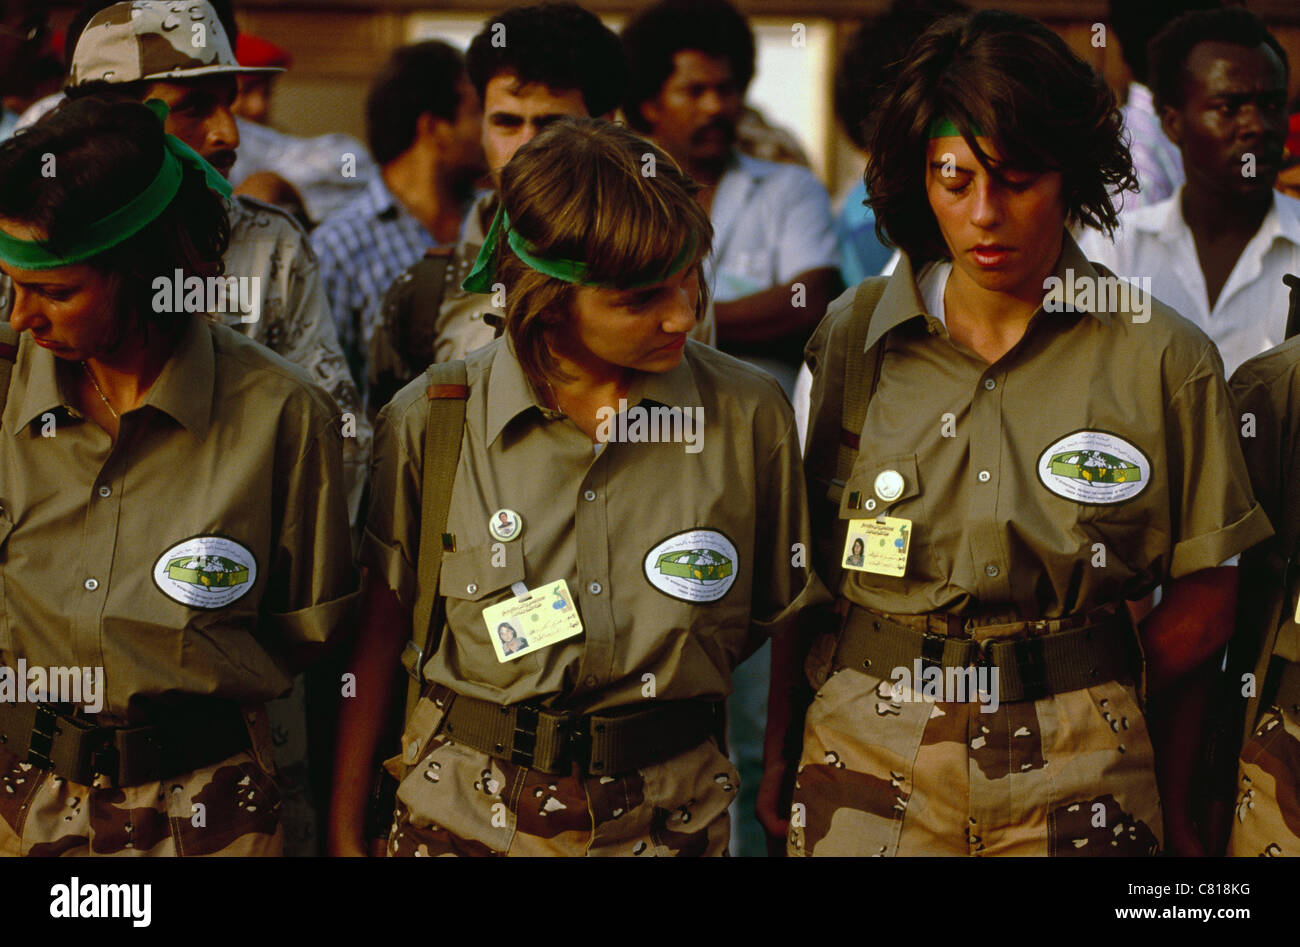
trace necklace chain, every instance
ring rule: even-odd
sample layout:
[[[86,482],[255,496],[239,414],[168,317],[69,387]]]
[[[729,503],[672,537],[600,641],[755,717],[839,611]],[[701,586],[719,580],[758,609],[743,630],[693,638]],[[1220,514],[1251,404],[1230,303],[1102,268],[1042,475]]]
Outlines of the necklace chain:
[[[94,375],[87,362],[82,361],[82,366],[90,380],[96,392],[112,415],[115,421],[120,421],[120,416],[109,401]]]

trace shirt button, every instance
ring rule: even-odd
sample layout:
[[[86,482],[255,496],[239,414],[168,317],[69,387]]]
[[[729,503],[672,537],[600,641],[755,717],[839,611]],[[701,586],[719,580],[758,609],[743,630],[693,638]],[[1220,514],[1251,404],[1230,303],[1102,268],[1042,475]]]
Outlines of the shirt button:
[[[597,682],[596,676],[588,676],[584,682],[589,686],[595,686]]]
[[[110,486],[106,485],[101,485],[98,489],[98,495],[102,498],[107,498],[111,496],[112,490]]]
[[[600,594],[602,590],[602,585],[598,582],[592,582],[589,586],[589,590],[591,594],[596,595]]]
[[[97,580],[93,578],[87,578],[84,583],[84,588],[88,591],[93,592],[98,589],[99,584]]]
[[[988,470],[981,470],[978,474],[978,478],[980,482],[986,483],[990,481],[991,475]]]
[[[594,490],[588,489],[583,494],[585,500],[590,502],[596,500],[596,494]]]
[[[991,563],[986,565],[985,569],[986,575],[992,578],[997,577],[1000,573],[1000,568],[996,565]]]
[[[996,381],[992,378],[986,378],[983,384],[986,390],[994,390],[996,386]]]
[[[478,590],[478,586],[473,583],[469,583],[466,588],[467,594],[472,595],[476,594]]]

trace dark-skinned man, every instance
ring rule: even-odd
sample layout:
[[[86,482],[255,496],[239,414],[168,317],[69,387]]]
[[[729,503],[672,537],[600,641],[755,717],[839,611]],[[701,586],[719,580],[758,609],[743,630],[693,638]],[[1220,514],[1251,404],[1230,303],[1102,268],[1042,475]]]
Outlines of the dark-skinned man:
[[[1277,193],[1272,187],[1281,164],[1287,128],[1286,97],[1288,66],[1285,52],[1258,17],[1240,7],[1190,13],[1174,21],[1151,42],[1151,62],[1155,99],[1166,136],[1181,149],[1187,183],[1166,201],[1124,214],[1114,244],[1092,230],[1079,242],[1086,255],[1124,277],[1150,277],[1152,294],[1205,331],[1219,348],[1228,375],[1243,362],[1283,341],[1288,297],[1281,275],[1300,271],[1300,202]]]
[[[805,168],[754,159],[736,150],[736,126],[742,111],[745,91],[754,72],[754,38],[744,18],[724,0],[664,0],[635,14],[621,33],[629,67],[629,87],[623,107],[630,125],[654,138],[703,188],[699,197],[715,227],[715,247],[710,281],[719,347],[774,373],[789,393],[800,361],[803,344],[840,286],[838,251],[826,188]]]

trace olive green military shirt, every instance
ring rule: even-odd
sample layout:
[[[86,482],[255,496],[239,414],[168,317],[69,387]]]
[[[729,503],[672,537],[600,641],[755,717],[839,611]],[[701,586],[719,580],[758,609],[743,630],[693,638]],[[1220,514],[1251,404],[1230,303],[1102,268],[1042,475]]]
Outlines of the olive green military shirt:
[[[1278,533],[1243,557],[1243,568],[1262,569],[1280,577],[1280,564],[1297,556],[1295,524],[1300,523],[1300,484],[1296,478],[1300,467],[1300,336],[1242,363],[1228,384],[1237,408],[1240,442],[1256,496]],[[1292,661],[1300,661],[1300,628],[1295,619],[1300,586],[1300,571],[1293,567],[1288,576],[1289,584],[1269,583],[1263,593],[1270,599],[1259,612],[1267,616],[1280,604],[1282,621],[1271,653]],[[1265,666],[1270,655],[1262,655]]]
[[[300,369],[226,327],[192,315],[183,337],[139,407],[123,415],[117,441],[73,407],[71,381],[81,366],[56,359],[23,334],[0,429],[0,659],[12,667],[22,658],[29,666],[103,668],[106,691],[101,723],[148,721],[192,694],[252,703],[284,694],[297,668],[288,653],[295,644],[326,642],[344,629],[356,597],[336,406],[326,393],[308,382]]]
[[[773,378],[689,339],[681,362],[667,373],[646,375],[629,397],[628,423],[654,408],[704,413],[691,443],[684,442],[635,440],[650,431],[610,424],[616,438],[596,451],[591,439],[565,416],[545,408],[502,338],[466,359],[470,392],[448,526],[456,548],[443,555],[439,590],[446,596],[447,626],[425,676],[465,694],[505,704],[532,699],[581,713],[656,699],[721,698],[731,692],[731,670],[770,634],[792,624],[802,609],[828,597],[809,568],[806,499],[793,414]],[[423,376],[402,390],[378,416],[371,504],[360,561],[391,587],[406,610],[416,605],[424,439],[429,406]],[[581,618],[583,633],[506,662],[497,661],[483,616],[483,609],[510,599],[514,582],[531,589],[564,579]],[[488,529],[501,509],[516,513],[522,524],[505,542]]]
[[[887,285],[873,316],[866,345],[883,338],[883,363],[860,437],[860,451],[842,497],[840,519],[888,515],[912,521],[910,548],[903,577],[846,570],[841,593],[860,605],[895,614],[958,613],[1006,621],[1060,617],[1142,594],[1159,583],[1218,566],[1270,534],[1269,521],[1254,500],[1237,439],[1236,420],[1216,348],[1202,332],[1156,300],[1145,307],[1125,290],[1098,306],[1099,275],[1067,233],[1056,273],[1061,282],[1031,319],[1023,338],[992,365],[951,339],[944,325],[927,312],[906,254]]]

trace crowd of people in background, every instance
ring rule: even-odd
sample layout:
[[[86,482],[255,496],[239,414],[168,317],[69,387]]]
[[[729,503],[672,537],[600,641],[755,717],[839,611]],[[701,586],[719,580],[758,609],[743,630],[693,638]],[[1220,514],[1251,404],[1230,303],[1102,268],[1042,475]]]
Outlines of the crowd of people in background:
[[[39,0],[0,0],[0,302],[11,330],[0,348],[0,666],[99,667],[107,683],[105,710],[89,716],[76,700],[0,701],[0,854],[805,854],[1300,855],[1300,429],[1300,117],[1287,51],[1257,14],[1213,0],[1112,1],[1107,24],[1132,75],[1122,108],[1100,75],[1038,21],[947,0],[897,0],[844,37],[835,66],[834,113],[866,171],[836,203],[793,134],[746,101],[757,63],[754,29],[728,0],[657,0],[632,11],[618,33],[575,2],[516,5],[486,19],[466,51],[437,38],[402,46],[377,67],[365,101],[366,138],[292,135],[271,125],[271,99],[294,53],[239,29],[234,0],[86,2],[56,38]],[[596,423],[649,406],[703,419],[699,452],[620,443]],[[980,667],[998,672],[1000,701],[923,690],[921,678]]]

